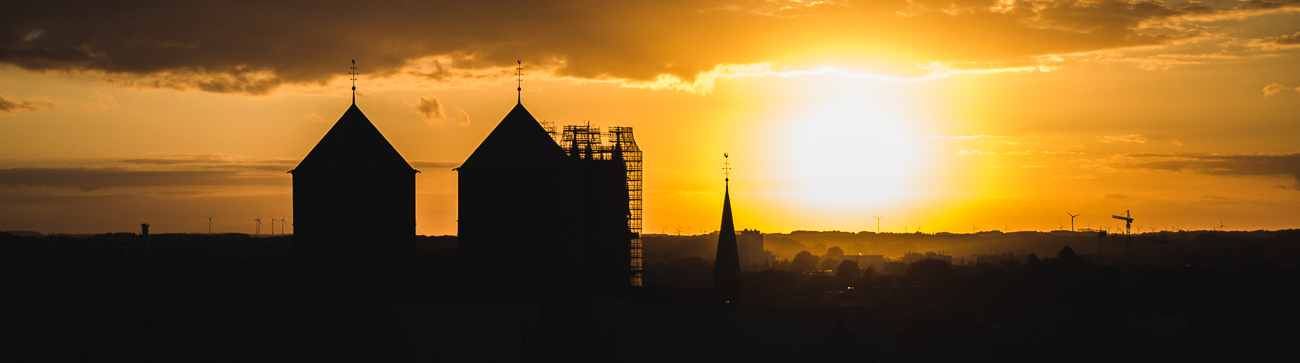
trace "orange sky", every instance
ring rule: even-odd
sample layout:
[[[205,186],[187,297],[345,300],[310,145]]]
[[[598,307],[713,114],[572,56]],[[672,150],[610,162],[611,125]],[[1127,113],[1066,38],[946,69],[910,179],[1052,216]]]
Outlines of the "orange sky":
[[[1292,1],[1150,2],[1104,1],[920,1],[473,2],[205,5],[132,2],[110,5],[44,2],[0,17],[0,230],[82,233],[134,230],[145,221],[157,232],[205,232],[211,214],[214,232],[253,232],[255,216],[292,219],[289,171],[349,106],[348,60],[356,59],[361,72],[357,104],[417,170],[417,233],[456,234],[456,167],[509,110],[515,100],[514,60],[525,61],[524,104],[539,119],[568,124],[590,121],[594,126],[632,126],[645,155],[645,232],[694,233],[719,227],[722,152],[731,152],[736,227],[775,232],[798,230],[875,230],[878,215],[883,231],[1051,230],[1070,225],[1066,212],[1080,213],[1076,227],[1115,227],[1110,215],[1132,210],[1138,228],[1282,229],[1300,227],[1300,3]]]

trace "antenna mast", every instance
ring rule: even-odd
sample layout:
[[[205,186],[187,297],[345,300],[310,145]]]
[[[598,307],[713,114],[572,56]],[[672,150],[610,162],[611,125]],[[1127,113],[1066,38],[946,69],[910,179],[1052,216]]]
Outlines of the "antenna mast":
[[[353,66],[349,69],[353,70],[349,73],[351,76],[352,86],[351,88],[353,92],[352,97],[352,102],[355,106],[355,101],[356,89],[355,82],[357,79],[356,77],[359,73],[356,72],[357,69],[355,59],[351,59],[352,65]]]

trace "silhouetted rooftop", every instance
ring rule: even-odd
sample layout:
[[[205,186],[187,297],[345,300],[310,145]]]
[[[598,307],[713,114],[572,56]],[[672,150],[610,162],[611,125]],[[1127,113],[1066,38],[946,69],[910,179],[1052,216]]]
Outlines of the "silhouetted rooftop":
[[[387,169],[414,170],[354,103],[342,116],[294,170],[329,169]]]
[[[531,168],[565,168],[572,167],[572,163],[560,147],[537,121],[521,104],[517,104],[459,168],[469,168],[520,167]]]

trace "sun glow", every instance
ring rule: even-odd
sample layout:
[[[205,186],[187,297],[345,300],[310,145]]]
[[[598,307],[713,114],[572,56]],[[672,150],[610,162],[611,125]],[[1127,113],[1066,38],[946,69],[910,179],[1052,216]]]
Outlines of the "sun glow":
[[[819,105],[793,118],[781,137],[785,140],[784,151],[787,175],[786,179],[801,198],[821,207],[856,208],[892,204],[911,192],[910,186],[918,171],[918,138],[902,120],[879,101],[861,100],[840,100]]]

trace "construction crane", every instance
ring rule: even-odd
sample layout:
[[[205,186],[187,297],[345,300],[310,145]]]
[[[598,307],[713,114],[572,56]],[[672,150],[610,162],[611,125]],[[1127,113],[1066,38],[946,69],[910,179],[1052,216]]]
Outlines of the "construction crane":
[[[1129,210],[1126,210],[1125,216],[1113,215],[1112,218],[1126,221],[1125,230],[1125,236],[1126,258],[1129,258],[1131,261],[1131,255],[1130,232],[1133,220]]]

